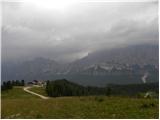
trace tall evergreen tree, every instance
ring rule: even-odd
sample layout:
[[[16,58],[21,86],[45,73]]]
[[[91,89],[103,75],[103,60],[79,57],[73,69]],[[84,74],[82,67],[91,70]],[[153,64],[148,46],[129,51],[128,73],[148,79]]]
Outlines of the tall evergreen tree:
[[[21,86],[24,86],[25,85],[25,81],[23,80],[21,80]]]

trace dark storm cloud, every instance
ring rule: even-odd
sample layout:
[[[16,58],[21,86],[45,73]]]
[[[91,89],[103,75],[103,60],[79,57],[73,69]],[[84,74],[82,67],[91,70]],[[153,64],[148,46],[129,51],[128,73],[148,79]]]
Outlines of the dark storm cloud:
[[[71,61],[85,56],[89,53],[97,50],[104,49],[108,49],[112,48],[126,45],[143,43],[147,43],[158,44],[158,4],[157,0],[152,2],[131,2],[127,3],[122,2],[110,3],[80,3],[70,7],[70,9],[63,11],[55,11],[51,9],[49,10],[37,8],[31,4],[25,3],[17,3],[17,8],[14,2],[14,6],[10,3],[11,4],[2,3],[2,59],[15,60],[19,59],[24,60],[31,59],[37,57],[44,57],[49,58],[60,61]]]

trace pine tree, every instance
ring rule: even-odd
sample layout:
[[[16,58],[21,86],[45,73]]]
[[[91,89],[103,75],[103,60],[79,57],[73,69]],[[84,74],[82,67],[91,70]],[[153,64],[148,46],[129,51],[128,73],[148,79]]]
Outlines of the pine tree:
[[[24,86],[25,85],[25,81],[23,80],[21,80],[21,86]]]

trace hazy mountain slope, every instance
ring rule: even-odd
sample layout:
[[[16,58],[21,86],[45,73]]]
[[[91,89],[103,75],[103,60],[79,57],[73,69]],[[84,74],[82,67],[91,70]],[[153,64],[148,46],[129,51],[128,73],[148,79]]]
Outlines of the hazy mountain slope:
[[[49,73],[49,75],[53,73],[57,73],[61,68],[61,65],[56,62],[56,61],[43,58],[36,58],[36,59],[29,61],[23,62],[18,64],[10,63],[3,63],[2,66],[2,80],[9,79],[7,80],[12,79],[30,79],[28,80],[35,79],[44,79]]]
[[[115,63],[113,62],[124,64],[124,63],[131,64],[150,64],[158,66],[158,62],[159,62],[158,58],[159,54],[159,46],[157,45],[133,45],[135,46],[130,46],[122,48],[115,48],[115,49],[99,51],[92,53],[85,57],[79,60],[78,60],[71,64],[72,65],[80,66],[85,65],[85,66],[88,65],[98,63],[104,62],[108,62]]]
[[[13,63],[8,63],[2,62],[2,80],[25,79],[23,80],[29,81],[34,79],[45,80],[50,79],[50,80],[66,78],[67,79],[84,85],[103,86],[109,83],[122,84],[140,83],[151,82],[158,82],[158,45],[136,45],[134,46],[130,46],[122,48],[119,48],[108,50],[99,51],[92,53],[85,57],[72,63],[68,64],[60,64],[53,60],[42,58],[37,58],[31,61],[27,61],[22,63],[17,64]]]

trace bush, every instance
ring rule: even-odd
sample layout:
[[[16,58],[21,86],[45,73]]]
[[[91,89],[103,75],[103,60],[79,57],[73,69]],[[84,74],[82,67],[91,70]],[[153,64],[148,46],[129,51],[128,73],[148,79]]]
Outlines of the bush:
[[[95,101],[99,102],[103,102],[104,100],[105,99],[101,96],[96,96],[95,99]]]
[[[157,106],[155,104],[155,103],[144,103],[139,107],[144,108],[149,108]]]
[[[139,93],[135,96],[138,98],[144,98],[145,94],[146,93]]]
[[[144,108],[149,108],[149,105],[146,103],[144,103],[139,107]]]
[[[42,118],[42,115],[41,114],[37,114],[36,117],[37,119]]]

